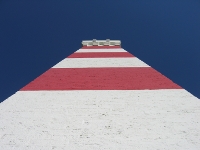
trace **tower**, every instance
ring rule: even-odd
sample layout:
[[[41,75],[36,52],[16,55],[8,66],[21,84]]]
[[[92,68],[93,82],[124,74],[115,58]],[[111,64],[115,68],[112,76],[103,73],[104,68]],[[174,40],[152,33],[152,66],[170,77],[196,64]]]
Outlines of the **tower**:
[[[200,149],[200,103],[198,99],[163,75],[148,65],[125,50],[121,46],[121,41],[115,40],[93,40],[82,42],[82,48],[61,61],[0,104],[0,149],[4,150],[17,149],[44,149],[48,150],[53,149],[69,149],[73,150],[82,149],[114,149],[181,149]]]

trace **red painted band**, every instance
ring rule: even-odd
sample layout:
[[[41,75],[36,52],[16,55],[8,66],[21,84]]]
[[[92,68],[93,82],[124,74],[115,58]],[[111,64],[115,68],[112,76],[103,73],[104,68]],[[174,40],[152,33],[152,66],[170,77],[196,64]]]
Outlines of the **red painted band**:
[[[102,58],[117,57],[134,57],[133,55],[127,52],[100,52],[96,53],[97,52],[87,53],[82,52],[84,53],[78,52],[80,53],[74,53],[67,57],[68,58]]]
[[[117,48],[121,48],[121,46],[84,46],[80,49],[110,49]]]
[[[53,68],[49,70],[37,78],[29,84],[20,90],[26,91],[27,90],[31,91],[32,90],[137,90],[152,89],[150,90],[157,89],[180,89],[181,87],[174,83],[170,80],[158,72],[151,68],[142,68],[73,68],[67,68],[63,69],[59,68]]]

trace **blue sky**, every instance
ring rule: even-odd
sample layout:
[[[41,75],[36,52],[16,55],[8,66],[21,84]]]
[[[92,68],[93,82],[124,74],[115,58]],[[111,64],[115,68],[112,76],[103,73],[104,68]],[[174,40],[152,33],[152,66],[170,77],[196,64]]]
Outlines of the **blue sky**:
[[[160,72],[190,92],[200,99],[200,8],[200,0],[131,0],[94,0],[90,1],[76,0],[72,0],[66,1],[62,0],[18,0],[0,0],[0,55],[0,102],[4,100],[54,65],[81,47],[81,40],[100,39],[116,39],[122,41],[122,47]]]

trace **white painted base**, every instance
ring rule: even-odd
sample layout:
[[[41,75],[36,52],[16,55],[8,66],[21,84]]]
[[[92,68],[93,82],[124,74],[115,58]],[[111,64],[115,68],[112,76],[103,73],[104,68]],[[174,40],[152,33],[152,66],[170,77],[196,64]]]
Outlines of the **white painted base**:
[[[17,150],[29,149],[40,150],[60,149],[67,150],[109,150],[107,149],[118,150],[124,149],[129,150],[161,150],[168,149],[172,150],[176,149],[181,150],[200,150],[200,100],[184,90],[180,89],[178,90],[161,90],[107,91],[22,91],[18,92],[0,104],[0,150],[8,150],[12,149]]]

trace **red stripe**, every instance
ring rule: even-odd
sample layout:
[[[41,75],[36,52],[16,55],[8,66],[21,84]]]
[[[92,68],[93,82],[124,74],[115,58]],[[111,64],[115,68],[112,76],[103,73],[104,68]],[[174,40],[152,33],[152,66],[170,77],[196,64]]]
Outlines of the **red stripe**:
[[[110,49],[117,48],[121,48],[121,46],[84,46],[80,49]]]
[[[97,52],[92,53],[94,52],[90,53],[86,53],[82,52],[84,53],[78,52],[80,53],[74,53],[67,57],[70,58],[101,58],[116,57],[134,57],[133,55],[127,52],[101,52],[95,53]]]
[[[69,68],[64,69],[58,68],[53,68],[49,70],[37,78],[29,84],[20,90],[132,90],[155,89],[180,89],[181,87],[174,83],[170,80],[153,69],[148,67],[149,68],[73,68],[75,69]]]

